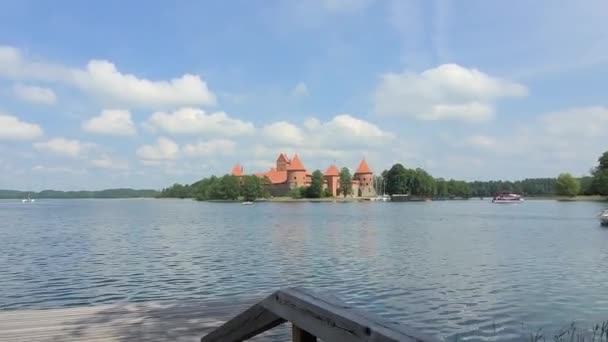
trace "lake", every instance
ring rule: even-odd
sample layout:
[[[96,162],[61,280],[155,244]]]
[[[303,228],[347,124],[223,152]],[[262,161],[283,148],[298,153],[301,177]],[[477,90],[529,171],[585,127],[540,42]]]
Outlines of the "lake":
[[[280,287],[298,285],[334,291],[342,299],[387,318],[410,326],[428,334],[438,334],[447,339],[472,340],[517,340],[539,329],[551,333],[575,321],[582,327],[608,319],[608,230],[599,226],[597,215],[607,204],[588,202],[529,201],[513,205],[498,205],[479,200],[418,203],[258,203],[250,207],[232,203],[206,203],[184,200],[129,199],[125,200],[40,200],[32,204],[0,200],[0,310],[31,308],[51,308],[131,301],[203,299],[264,296]]]

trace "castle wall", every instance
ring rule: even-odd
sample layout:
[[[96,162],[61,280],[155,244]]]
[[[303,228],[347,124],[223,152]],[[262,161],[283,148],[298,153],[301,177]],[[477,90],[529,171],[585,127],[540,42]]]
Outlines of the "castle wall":
[[[271,184],[269,188],[269,190],[272,196],[288,196],[291,189],[288,183],[281,183],[279,184]]]

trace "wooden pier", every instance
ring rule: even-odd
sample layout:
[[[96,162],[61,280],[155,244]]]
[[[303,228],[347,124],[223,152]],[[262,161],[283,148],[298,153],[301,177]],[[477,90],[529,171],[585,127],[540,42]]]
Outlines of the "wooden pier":
[[[205,302],[199,301],[130,303],[56,309],[0,311],[0,342],[26,342],[101,341],[107,342],[138,341],[150,342],[163,341],[197,342],[205,335],[245,309],[257,301],[250,299],[239,299],[232,301],[221,301]],[[254,341],[289,341],[288,326],[257,337]]]
[[[157,302],[153,303],[129,303],[60,309],[0,311],[0,342],[35,341],[47,342],[70,341],[141,341],[146,342],[169,341],[236,342],[245,340],[258,341],[285,341],[314,342],[318,338],[324,341],[359,342],[435,341],[432,337],[422,336],[401,326],[364,313],[330,295],[297,288],[292,288],[278,291],[263,299],[204,302],[189,301],[185,303]]]

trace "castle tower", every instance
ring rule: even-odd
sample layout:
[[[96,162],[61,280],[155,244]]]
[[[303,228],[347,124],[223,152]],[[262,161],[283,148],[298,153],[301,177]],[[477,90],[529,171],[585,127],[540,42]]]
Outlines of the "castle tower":
[[[239,163],[235,164],[231,172],[232,177],[233,176],[237,176],[240,177],[244,175],[244,171],[243,166],[242,167]]]
[[[360,163],[356,171],[355,171],[353,179],[359,182],[358,191],[353,195],[361,197],[372,197],[377,196],[374,186],[373,181],[373,174],[364,158]]]
[[[300,160],[296,153],[287,167],[287,181],[290,188],[301,187],[306,185],[306,180],[307,176],[306,173],[306,169]]]
[[[290,164],[291,163],[288,157],[283,153],[281,153],[277,159],[276,164],[276,170],[279,171],[286,171]]]
[[[339,185],[339,172],[338,168],[334,165],[333,164],[328,167],[323,176],[328,188],[332,194],[333,198],[337,196],[337,192]]]

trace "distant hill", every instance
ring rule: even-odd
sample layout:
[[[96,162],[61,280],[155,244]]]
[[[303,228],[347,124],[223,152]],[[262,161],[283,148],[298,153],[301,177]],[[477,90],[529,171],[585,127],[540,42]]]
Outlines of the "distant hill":
[[[64,199],[89,198],[132,198],[155,197],[159,196],[159,192],[155,190],[143,189],[140,190],[127,188],[120,188],[116,189],[110,189],[95,191],[67,191],[45,190],[38,192],[30,192],[11,190],[0,190],[0,199],[19,199],[26,198],[29,194],[31,198],[41,199],[45,198]]]

